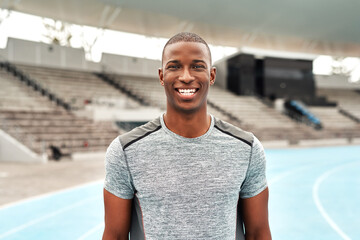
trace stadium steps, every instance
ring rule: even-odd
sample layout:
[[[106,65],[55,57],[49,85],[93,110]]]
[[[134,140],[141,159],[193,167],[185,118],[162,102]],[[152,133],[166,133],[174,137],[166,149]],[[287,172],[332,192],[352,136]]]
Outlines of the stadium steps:
[[[286,131],[285,132],[283,128],[268,128],[264,129],[251,127],[251,128],[247,130],[250,131],[254,133],[254,135],[262,141],[285,140],[289,142],[291,144],[297,144],[300,140],[307,139],[314,139],[319,138],[313,133],[315,133],[312,129],[305,126],[299,124],[290,131]]]
[[[45,96],[51,101],[62,107],[67,110],[71,109],[70,108],[70,105],[62,99],[48,89],[44,87],[40,84],[34,79],[29,77],[27,74],[22,71],[16,66],[15,65],[8,62],[0,62],[0,68],[4,69],[9,73],[13,75],[17,79],[23,82],[29,87],[31,87],[34,91],[38,92],[42,95]]]
[[[113,139],[119,134],[119,130],[114,127],[111,123],[96,123],[84,118],[80,118],[66,111],[43,111],[39,112],[35,111],[12,111],[0,110],[0,116],[1,128],[17,139],[22,142],[32,150],[40,155],[46,152],[51,156],[50,146],[55,146],[60,149],[61,153],[66,154],[77,152],[105,150]]]
[[[344,115],[340,113],[338,108],[336,107],[308,107],[309,110],[318,118],[319,118],[322,124],[323,128],[355,128],[358,123],[355,121]]]
[[[232,93],[217,86],[211,86],[209,93],[209,101],[215,104],[225,111],[232,114],[240,120],[244,125],[248,125],[254,128],[261,128],[265,129],[270,128],[281,128],[290,130],[296,126],[296,123],[290,119],[286,116],[280,113],[266,105],[255,97],[251,96],[239,96]]]
[[[354,111],[353,109],[349,110],[343,108],[339,108],[339,113],[340,113],[356,122],[356,123],[360,123],[360,111]]]
[[[105,82],[91,72],[86,71],[65,69],[24,65],[17,64],[17,67],[27,74],[31,77],[37,80],[40,84],[56,94],[66,101],[68,103],[72,110],[83,110],[87,105],[100,106],[111,106],[116,105],[121,107],[130,109],[137,108],[141,105],[138,102],[134,101]]]
[[[356,90],[350,89],[337,89],[321,88],[317,90],[317,94],[325,96],[330,100],[338,103],[338,108],[340,113],[350,118],[358,123],[360,123],[360,104],[359,106],[360,99],[360,95]]]
[[[150,106],[150,103],[148,102],[147,101],[131,91],[131,90],[122,85],[121,82],[119,82],[113,79],[113,76],[109,75],[105,73],[94,73],[95,75],[104,81],[120,91],[128,96],[128,97],[137,101],[141,104],[145,106]]]
[[[0,128],[9,134],[38,154],[46,153],[51,156],[50,146],[58,147],[63,154],[71,155],[73,153],[78,152],[105,151],[112,140],[119,134],[119,130],[109,122],[94,122],[85,118],[78,117],[57,104],[53,101],[49,101],[48,95],[42,94],[42,90],[38,84],[17,69],[13,68],[13,65],[3,64],[0,70]],[[37,91],[34,91],[36,87]]]

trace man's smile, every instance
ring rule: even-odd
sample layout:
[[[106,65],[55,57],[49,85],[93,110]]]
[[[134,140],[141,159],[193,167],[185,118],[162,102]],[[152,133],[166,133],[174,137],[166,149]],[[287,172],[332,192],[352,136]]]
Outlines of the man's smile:
[[[183,96],[191,96],[195,94],[199,89],[200,88],[175,88],[175,90]]]

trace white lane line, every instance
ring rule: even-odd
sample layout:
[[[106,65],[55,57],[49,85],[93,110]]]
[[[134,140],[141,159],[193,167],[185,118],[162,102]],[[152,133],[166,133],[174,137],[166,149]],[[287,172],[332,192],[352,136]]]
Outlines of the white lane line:
[[[350,165],[354,165],[358,162],[349,163],[332,169],[324,173],[319,177],[317,178],[313,187],[313,191],[312,192],[314,201],[319,211],[328,224],[343,238],[341,239],[350,240],[351,240],[351,238],[343,232],[340,228],[332,219],[328,214],[322,205],[319,196],[319,188],[322,182],[332,174]]]
[[[104,223],[103,223],[96,225],[96,226],[85,233],[78,238],[77,240],[83,240],[87,238],[87,237],[91,235],[95,232],[99,230],[104,228]]]
[[[24,224],[18,226],[0,235],[0,239],[4,238],[15,233],[20,231],[24,229],[40,222],[55,216],[59,214],[79,206],[82,205],[87,202],[97,199],[99,199],[99,197],[91,197],[93,198],[88,198],[84,200],[80,201],[66,207],[60,209],[56,211],[50,213],[41,217],[35,219]]]
[[[59,194],[76,189],[85,187],[102,183],[105,181],[102,179],[100,180],[98,180],[82,184],[59,190],[54,191],[39,195],[31,197],[17,201],[10,203],[2,205],[0,205],[0,210],[1,210],[25,203],[37,200],[51,196],[57,194]]]

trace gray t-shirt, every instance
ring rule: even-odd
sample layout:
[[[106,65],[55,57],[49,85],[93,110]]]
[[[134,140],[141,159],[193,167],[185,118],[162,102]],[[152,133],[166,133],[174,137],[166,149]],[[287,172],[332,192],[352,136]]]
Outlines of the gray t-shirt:
[[[105,189],[116,196],[125,199],[133,199],[133,209],[130,238],[136,240],[172,240],[185,239],[222,240],[244,239],[244,232],[241,217],[241,213],[238,204],[239,198],[250,198],[262,192],[267,186],[265,171],[265,158],[263,148],[258,139],[251,134],[232,125],[212,117],[211,126],[205,134],[196,138],[186,138],[169,131],[160,115],[160,117],[117,138],[110,144],[106,156],[106,168]]]

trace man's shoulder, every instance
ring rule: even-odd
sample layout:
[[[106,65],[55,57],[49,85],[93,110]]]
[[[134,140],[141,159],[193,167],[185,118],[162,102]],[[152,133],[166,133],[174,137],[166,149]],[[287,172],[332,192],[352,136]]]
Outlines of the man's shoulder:
[[[121,145],[123,149],[124,150],[132,144],[138,141],[152,133],[155,132],[161,128],[161,126],[160,117],[159,117],[155,119],[151,121],[150,121],[143,125],[135,128],[128,132],[119,136],[119,138]]]
[[[214,127],[223,133],[235,138],[247,144],[247,145],[252,146],[252,145],[254,141],[254,136],[252,133],[242,130],[242,129],[227,122],[214,117]]]

